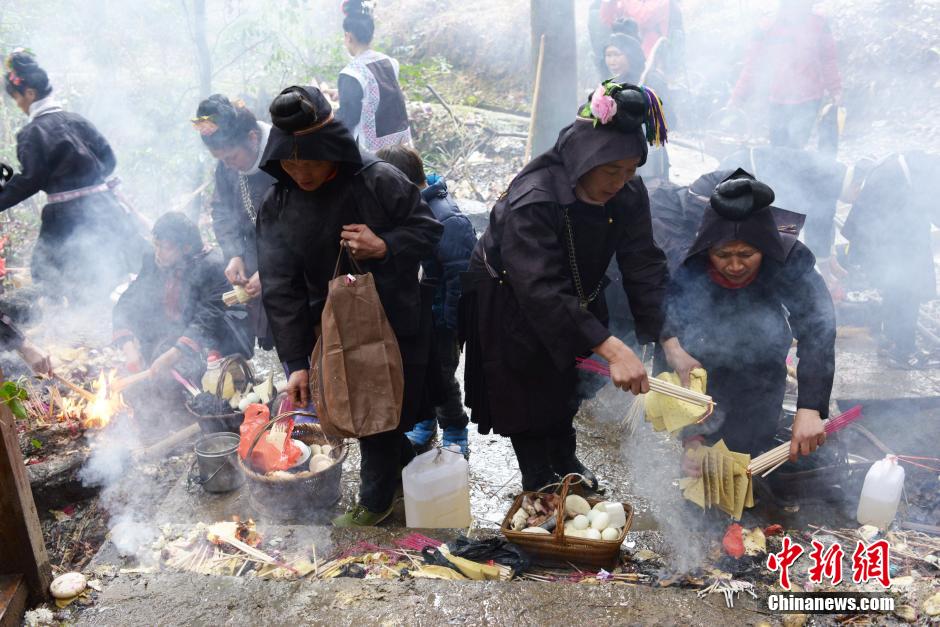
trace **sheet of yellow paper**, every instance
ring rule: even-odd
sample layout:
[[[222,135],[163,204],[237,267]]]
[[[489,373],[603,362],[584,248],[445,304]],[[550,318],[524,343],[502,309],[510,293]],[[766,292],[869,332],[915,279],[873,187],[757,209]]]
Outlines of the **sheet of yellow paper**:
[[[734,471],[735,463],[732,457],[728,454],[721,455],[722,475],[722,485],[723,497],[729,511],[734,512],[735,491],[734,480]]]
[[[711,484],[709,475],[708,454],[707,456],[708,448],[703,446],[698,450],[702,451],[701,468],[701,476],[703,483],[703,496],[706,508],[711,508]]]
[[[705,500],[704,484],[702,478],[693,478],[683,491],[683,496],[703,509],[706,507]]]
[[[748,478],[746,474],[740,467],[736,467],[736,472],[734,478],[734,497],[733,516],[735,520],[740,520],[744,509],[747,493]]]
[[[653,399],[653,406],[652,417],[661,416],[666,429],[674,434],[683,428],[697,422],[705,412],[706,408],[696,404],[687,402],[654,392],[649,392],[648,397]],[[702,369],[696,369],[691,373],[690,382],[690,389],[697,392],[705,393],[707,382],[707,373]],[[665,372],[657,375],[658,379],[677,385],[681,385],[678,375],[674,373]]]
[[[710,448],[706,456],[710,490],[708,496],[711,508],[720,505],[720,483],[719,466],[716,451]]]

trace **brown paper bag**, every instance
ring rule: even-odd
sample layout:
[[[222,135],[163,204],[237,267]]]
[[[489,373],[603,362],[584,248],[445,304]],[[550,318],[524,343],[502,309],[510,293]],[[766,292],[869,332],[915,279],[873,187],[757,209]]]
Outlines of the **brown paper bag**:
[[[363,273],[343,246],[331,281],[321,320],[321,333],[312,354],[310,384],[319,419],[324,430],[329,435],[357,438],[393,430],[398,427],[402,408],[404,385],[403,365],[397,339],[384,311],[371,273]],[[340,274],[340,264],[345,254],[357,274]]]

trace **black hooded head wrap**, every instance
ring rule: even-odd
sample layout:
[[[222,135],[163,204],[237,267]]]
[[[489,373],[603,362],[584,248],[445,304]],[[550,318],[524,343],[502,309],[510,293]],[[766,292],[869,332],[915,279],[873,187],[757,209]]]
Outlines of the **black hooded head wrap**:
[[[717,172],[701,177],[690,188],[690,192],[701,199],[707,194],[709,198],[697,236],[687,255],[687,260],[706,252],[713,247],[737,240],[743,241],[760,250],[762,254],[781,263],[785,262],[802,227],[805,216],[771,206],[774,200],[774,191],[741,168],[733,172]],[[720,177],[720,182],[713,184]]]
[[[646,89],[630,85],[617,85],[608,80],[592,95],[591,99],[608,98],[615,103],[613,107],[607,102],[604,109],[592,106],[590,101],[584,106],[575,122],[562,130],[554,147],[529,162],[512,182],[509,192],[510,203],[515,205],[517,200],[536,190],[525,202],[555,202],[568,206],[575,201],[575,188],[580,178],[597,166],[625,159],[639,157],[641,167],[647,160],[650,130],[644,131],[644,126],[653,126],[655,117],[661,114],[661,102],[656,98],[658,105],[653,111]],[[665,129],[663,125],[661,137],[665,141]],[[608,85],[616,85],[612,90]],[[610,95],[602,93],[606,89]]]
[[[636,38],[628,34],[614,32],[607,40],[604,45],[604,49],[605,55],[608,48],[613,47],[620,51],[628,59],[629,65],[629,71],[626,77],[618,77],[616,78],[638,81],[642,75],[645,68],[646,58],[640,41]]]
[[[334,162],[345,168],[358,171],[363,166],[363,159],[356,142],[345,126],[334,118],[331,106],[318,88],[294,86],[285,89],[273,100],[269,108],[273,126],[259,167],[283,183],[292,185],[293,181],[280,165],[281,160],[306,160]]]

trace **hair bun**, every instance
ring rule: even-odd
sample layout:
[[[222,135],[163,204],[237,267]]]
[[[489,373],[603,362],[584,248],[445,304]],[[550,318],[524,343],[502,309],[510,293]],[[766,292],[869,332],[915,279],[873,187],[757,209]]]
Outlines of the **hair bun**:
[[[361,15],[371,16],[373,12],[372,2],[368,0],[344,0],[342,4],[342,11],[344,16]]]
[[[625,132],[631,132],[641,127],[647,120],[649,104],[647,97],[638,87],[628,85],[611,96],[617,101],[617,111],[615,119],[615,123],[619,129]]]
[[[615,34],[621,34],[632,37],[638,40],[640,39],[639,26],[635,20],[627,18],[619,18],[611,25],[611,32]]]
[[[732,177],[718,184],[710,198],[710,203],[712,207],[720,216],[733,221],[740,221],[745,219],[753,213],[771,205],[776,197],[773,190],[766,184],[751,178],[744,178],[751,175],[735,173]]]
[[[219,126],[224,126],[226,122],[233,120],[237,117],[237,113],[233,104],[226,95],[218,94],[213,94],[199,104],[197,111],[197,116],[213,117]]]
[[[8,93],[18,92],[22,93],[27,89],[34,89],[40,98],[46,97],[52,90],[47,73],[38,63],[32,53],[24,49],[16,49],[5,58],[5,64],[8,71],[4,79]]]
[[[15,50],[9,54],[6,60],[7,67],[18,74],[28,74],[41,69],[34,56],[29,52],[25,50]]]
[[[325,121],[332,114],[332,109],[320,90],[314,87],[305,87],[294,86],[284,89],[272,102],[269,109],[273,125],[287,133],[295,133],[312,127]]]

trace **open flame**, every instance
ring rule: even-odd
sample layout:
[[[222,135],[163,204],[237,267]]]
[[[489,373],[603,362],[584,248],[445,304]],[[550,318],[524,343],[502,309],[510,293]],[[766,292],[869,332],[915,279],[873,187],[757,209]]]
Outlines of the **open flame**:
[[[121,395],[117,392],[112,392],[112,385],[116,377],[116,371],[113,370],[106,375],[103,371],[100,375],[94,387],[96,391],[94,399],[86,401],[82,414],[82,423],[84,428],[103,428],[108,424],[116,413],[125,408]]]

